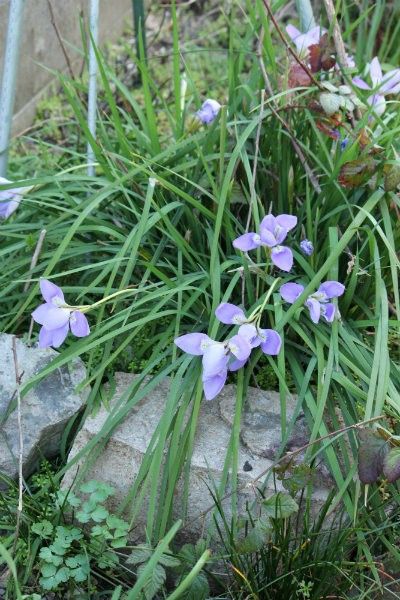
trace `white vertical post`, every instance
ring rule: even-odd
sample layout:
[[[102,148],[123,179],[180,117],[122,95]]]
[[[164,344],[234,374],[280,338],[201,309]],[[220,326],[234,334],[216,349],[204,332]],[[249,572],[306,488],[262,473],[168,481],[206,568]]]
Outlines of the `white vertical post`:
[[[99,0],[90,0],[89,28],[91,37],[89,41],[89,79],[88,102],[88,127],[93,137],[96,135],[96,123],[97,101],[97,73],[98,67],[94,47],[98,45],[99,8]],[[94,161],[95,163],[95,155],[92,146],[88,142],[87,151],[87,158],[88,166],[87,171],[89,176],[94,176],[95,172]]]
[[[312,5],[310,0],[296,0],[296,5],[299,16],[300,24],[300,28],[303,33],[308,32],[312,28],[316,26],[316,22],[314,17]]]
[[[3,66],[3,71],[0,94],[0,176],[4,177],[7,171],[9,144],[11,129],[14,104],[19,51],[20,43],[22,18],[23,16],[24,0],[10,0],[10,4],[5,48]]]

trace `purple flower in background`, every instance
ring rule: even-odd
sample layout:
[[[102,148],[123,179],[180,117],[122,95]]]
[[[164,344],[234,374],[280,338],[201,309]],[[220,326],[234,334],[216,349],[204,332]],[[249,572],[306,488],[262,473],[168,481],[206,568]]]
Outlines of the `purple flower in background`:
[[[346,148],[348,146],[349,142],[350,141],[348,137],[344,137],[346,138],[343,138],[340,144],[340,150],[343,152]]]
[[[73,334],[78,337],[84,337],[90,334],[90,330],[89,325],[85,315],[80,310],[75,310],[64,302],[64,295],[61,289],[51,282],[44,279],[40,281],[40,287],[45,303],[40,305],[32,314],[33,320],[42,326],[39,335],[39,347],[43,348],[51,346],[57,348],[62,344],[67,336],[70,328]]]
[[[24,192],[32,188],[14,188],[12,189],[4,190],[0,191],[0,218],[6,219],[17,209],[22,199]],[[8,184],[12,182],[2,177],[0,177],[0,184]]]
[[[196,115],[200,121],[204,124],[209,124],[213,122],[217,116],[220,110],[221,106],[216,100],[208,99],[204,101],[201,107],[196,113]]]
[[[310,295],[305,302],[305,306],[309,309],[311,319],[314,323],[318,323],[321,316],[323,316],[327,322],[333,322],[336,312],[336,308],[334,304],[329,302],[330,299],[338,297],[343,294],[345,289],[344,285],[336,281],[327,281],[321,284],[316,293]],[[296,283],[287,283],[281,286],[280,291],[281,297],[292,305],[304,291],[304,286]]]
[[[327,31],[327,30],[318,26],[313,27],[307,33],[302,33],[294,26],[290,24],[286,28],[287,33],[296,46],[298,53],[301,54],[305,51],[312,45],[318,44],[321,38]]]
[[[378,58],[376,56],[371,62],[369,66],[369,73],[372,84],[372,87],[361,78],[357,76],[353,78],[353,84],[363,90],[372,90],[375,92],[367,98],[367,102],[372,106],[374,111],[378,116],[382,115],[385,111],[386,106],[385,95],[398,93],[400,90],[400,69],[394,69],[383,75],[381,66]]]
[[[251,353],[252,347],[247,338],[239,335],[234,336],[225,342],[218,342],[211,339],[208,335],[201,333],[190,333],[178,337],[174,341],[177,346],[186,353],[197,356],[202,356],[202,363],[203,369],[202,378],[204,394],[207,400],[211,400],[218,395],[224,386],[229,370],[236,370],[231,368],[230,363],[234,364],[236,360],[245,363]]]
[[[307,256],[311,256],[312,255],[314,251],[314,247],[311,241],[307,239],[305,239],[300,242],[300,248],[303,253]]]
[[[253,232],[247,233],[235,239],[233,245],[235,248],[246,252],[261,246],[267,247],[271,249],[271,259],[275,266],[287,272],[292,268],[293,262],[293,254],[290,248],[281,245],[287,236],[288,232],[296,226],[297,222],[297,217],[291,215],[283,214],[276,217],[270,214],[265,216],[260,225],[260,233]]]

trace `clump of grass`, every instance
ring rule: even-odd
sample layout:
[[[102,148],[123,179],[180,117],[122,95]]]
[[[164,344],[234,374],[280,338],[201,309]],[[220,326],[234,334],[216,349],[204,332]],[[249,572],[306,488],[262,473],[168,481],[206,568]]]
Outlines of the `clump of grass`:
[[[126,50],[142,76],[140,87],[129,88],[98,51],[101,97],[96,141],[91,139],[86,126],[86,108],[81,81],[59,76],[69,111],[73,112],[61,156],[52,141],[40,141],[36,156],[20,155],[10,169],[17,179],[34,172],[36,190],[27,196],[13,217],[1,224],[3,269],[0,275],[0,321],[2,330],[25,335],[38,297],[36,281],[41,277],[52,278],[80,303],[90,303],[133,284],[137,293],[92,312],[90,338],[68,341],[58,357],[23,389],[23,393],[40,378],[78,356],[84,357],[91,389],[84,418],[97,405],[104,380],[120,367],[141,372],[86,452],[92,458],[126,413],[165,376],[173,380],[159,427],[157,443],[149,449],[131,495],[133,516],[142,508],[141,487],[149,489],[148,538],[154,549],[170,528],[175,487],[191,458],[201,398],[198,385],[200,367],[177,352],[172,339],[185,332],[202,331],[219,340],[228,331],[217,323],[213,313],[221,300],[256,308],[272,283],[272,273],[254,271],[254,266],[231,246],[234,239],[245,231],[248,218],[256,230],[264,214],[296,213],[300,224],[290,239],[295,255],[294,275],[316,289],[325,278],[341,280],[347,289],[340,303],[341,321],[314,325],[303,310],[285,306],[276,292],[265,305],[264,325],[277,328],[283,336],[283,352],[266,365],[257,353],[238,377],[235,424],[239,424],[249,382],[273,387],[280,393],[284,442],[294,424],[285,427],[287,393],[296,392],[307,417],[312,441],[323,438],[338,425],[338,411],[345,427],[383,414],[398,420],[400,376],[396,354],[399,316],[398,260],[394,252],[400,236],[396,218],[400,207],[396,190],[387,190],[387,169],[397,163],[399,122],[395,98],[383,118],[371,123],[368,108],[351,130],[352,142],[343,150],[326,132],[327,124],[313,108],[321,90],[315,85],[296,90],[287,86],[292,60],[266,15],[264,3],[244,2],[218,17],[217,34],[211,44],[224,42],[215,72],[210,57],[216,54],[203,38],[171,53],[164,72],[155,67],[157,58],[138,62],[132,47]],[[344,40],[355,47],[358,71],[377,52],[385,62],[397,64],[397,7],[383,2],[372,10],[363,2],[357,9],[345,1],[341,15]],[[354,478],[357,441],[351,432],[350,443],[321,441],[308,449],[305,460],[322,453],[336,485],[333,505],[342,504],[352,522],[364,514],[361,486]],[[380,576],[370,551],[371,531],[376,535],[375,547],[386,548],[399,557],[393,532],[374,488],[371,496],[374,508],[353,537],[358,559],[368,561],[376,582]],[[193,129],[193,114],[205,94],[218,96],[225,106],[212,126]],[[223,472],[236,481],[240,428],[234,426]],[[97,164],[96,178],[86,177],[84,148],[88,140],[93,143]],[[370,169],[373,160],[374,179],[349,186],[349,168]],[[317,592],[307,585],[317,571],[309,571],[302,585],[300,555],[295,585],[303,597]],[[240,572],[265,573],[259,561],[275,562],[271,547]],[[32,252],[43,228],[47,233],[37,264],[30,273]],[[299,242],[305,236],[314,242],[315,253],[309,261],[299,251]],[[180,7],[169,22],[176,42],[186,7]],[[340,136],[347,135],[350,126],[344,109],[340,111]],[[380,46],[374,42],[383,22],[389,23]],[[154,481],[166,491],[159,507]],[[279,16],[284,4],[281,0],[272,3],[272,11]],[[3,545],[11,551],[15,540],[11,531]],[[319,84],[334,76],[332,72],[317,75]],[[23,294],[24,283],[32,276],[34,284]],[[149,178],[157,180],[153,193],[149,193]],[[68,468],[67,464],[54,476],[57,482]],[[360,138],[369,127],[369,140],[360,144]],[[398,492],[392,485],[387,492],[393,500]],[[30,148],[31,138],[19,142]],[[303,542],[295,541],[296,552]]]

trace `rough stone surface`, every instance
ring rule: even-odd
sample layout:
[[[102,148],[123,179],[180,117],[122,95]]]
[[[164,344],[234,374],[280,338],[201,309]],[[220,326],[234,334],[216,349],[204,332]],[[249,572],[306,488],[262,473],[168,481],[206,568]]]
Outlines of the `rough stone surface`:
[[[94,479],[108,483],[116,489],[115,497],[111,500],[109,508],[114,509],[125,500],[138,473],[142,459],[165,408],[165,404],[171,382],[166,378],[151,394],[140,401],[113,432],[107,443],[96,458],[88,464],[87,458],[76,462],[68,471],[62,484],[66,488],[73,487],[74,481]],[[198,421],[189,477],[187,515],[182,515],[183,497],[183,482],[178,483],[174,501],[174,518],[184,518],[183,538],[192,540],[200,536],[205,525],[209,523],[209,512],[205,522],[199,516],[213,504],[209,489],[213,487],[213,480],[217,485],[221,479],[226,453],[231,435],[235,403],[235,387],[228,384],[216,400],[202,403]],[[239,513],[244,513],[246,504],[256,499],[255,483],[259,488],[262,480],[254,481],[273,465],[281,439],[281,430],[279,414],[279,395],[274,392],[267,392],[249,387],[247,398],[247,404],[243,417],[238,460],[239,469],[238,487],[246,486],[238,493]],[[75,440],[69,459],[73,459],[101,430],[121,396],[133,382],[135,375],[116,373],[116,389],[108,409],[102,407],[96,415],[87,419]],[[290,448],[300,447],[308,442],[302,416],[296,429],[296,438]],[[146,505],[136,521],[135,534],[136,540],[143,538],[146,519]],[[316,506],[326,497],[324,478],[319,477],[314,493]],[[296,398],[288,399],[288,418],[293,414]],[[230,515],[230,499],[224,501],[225,514]],[[274,492],[272,479],[267,486],[267,495]],[[278,480],[277,489],[282,489]]]
[[[59,452],[61,438],[68,421],[83,407],[87,396],[87,392],[79,394],[75,392],[75,388],[87,375],[82,361],[76,360],[69,366],[58,369],[42,380],[21,399],[21,416],[23,439],[23,473],[25,477],[32,473],[39,461],[44,457],[50,458]],[[16,399],[16,387],[15,368],[12,347],[13,335],[0,334],[0,473],[16,478],[18,471],[19,441],[17,411],[13,409],[4,423],[2,423],[11,405]],[[26,346],[21,340],[16,339],[17,361],[22,385],[40,371],[57,356],[57,352],[51,349],[41,349]]]

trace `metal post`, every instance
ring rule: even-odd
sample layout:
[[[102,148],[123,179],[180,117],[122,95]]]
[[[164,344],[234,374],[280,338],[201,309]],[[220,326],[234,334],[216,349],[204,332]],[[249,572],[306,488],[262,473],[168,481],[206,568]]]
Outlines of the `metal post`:
[[[6,41],[3,66],[3,71],[0,95],[0,176],[4,177],[7,171],[9,144],[11,129],[14,104],[19,50],[20,45],[21,29],[24,5],[24,0],[11,0],[10,3]]]
[[[303,33],[308,32],[312,28],[316,26],[316,22],[314,17],[312,5],[310,0],[296,0],[296,4],[297,10],[299,16],[300,24],[300,28]]]
[[[91,37],[89,45],[89,78],[88,101],[88,127],[93,137],[95,137],[96,133],[97,93],[97,73],[98,67],[94,47],[98,45],[99,4],[99,0],[90,0],[89,28]],[[87,158],[88,166],[87,171],[89,176],[94,176],[95,172],[94,161],[95,163],[95,155],[92,146],[88,142],[87,149]]]

